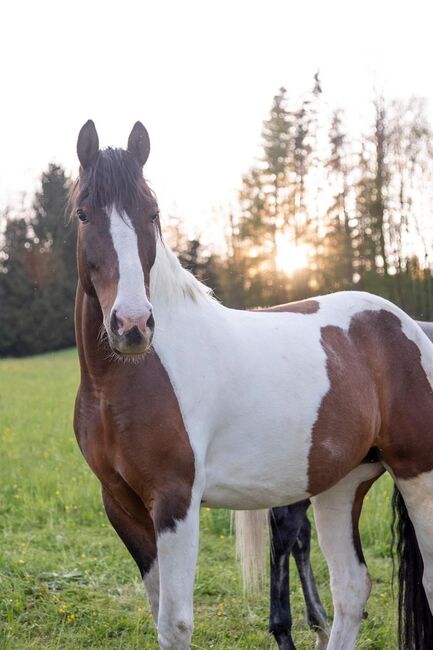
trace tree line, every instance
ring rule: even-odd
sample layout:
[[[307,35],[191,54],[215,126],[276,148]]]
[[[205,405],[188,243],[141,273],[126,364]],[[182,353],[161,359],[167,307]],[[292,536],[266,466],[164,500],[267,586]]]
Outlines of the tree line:
[[[318,73],[303,97],[290,99],[285,88],[280,88],[272,101],[270,114],[263,124],[259,157],[243,176],[236,204],[224,215],[225,251],[212,250],[197,238],[189,239],[176,218],[165,220],[165,235],[185,266],[215,290],[216,296],[230,307],[245,308],[275,304],[332,291],[352,289],[365,290],[387,297],[418,319],[433,320],[433,286],[431,268],[433,177],[433,139],[425,102],[420,99],[389,100],[377,95],[371,106],[371,122],[360,135],[348,130],[344,110],[328,107]],[[74,345],[73,308],[76,279],[75,257],[76,235],[74,224],[65,224],[65,210],[71,182],[60,165],[51,164],[41,177],[40,187],[29,209],[18,215],[6,210],[3,216],[2,249],[0,256],[0,356],[22,356]]]

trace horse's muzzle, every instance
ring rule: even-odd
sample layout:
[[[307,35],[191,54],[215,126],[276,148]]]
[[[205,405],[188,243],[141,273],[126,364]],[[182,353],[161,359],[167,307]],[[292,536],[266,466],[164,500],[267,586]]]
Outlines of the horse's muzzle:
[[[129,329],[119,328],[116,322],[114,326],[112,315],[110,326],[111,325],[108,335],[110,346],[115,353],[124,356],[141,355],[147,351],[151,345],[153,336],[154,326],[154,320],[152,314],[145,323],[141,322],[140,325],[136,324],[132,325]]]

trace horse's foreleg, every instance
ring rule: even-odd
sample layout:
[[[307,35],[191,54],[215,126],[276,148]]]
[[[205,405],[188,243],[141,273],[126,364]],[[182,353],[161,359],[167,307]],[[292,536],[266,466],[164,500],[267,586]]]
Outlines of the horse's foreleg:
[[[326,613],[319,597],[310,559],[311,525],[305,511],[297,540],[292,551],[296,562],[301,581],[306,607],[308,624],[318,635],[316,647],[317,650],[326,650],[330,628],[327,619]]]
[[[370,486],[383,471],[382,465],[378,463],[360,465],[332,488],[312,499],[320,545],[328,564],[330,575],[334,609],[334,620],[327,650],[352,650],[355,646],[356,639],[362,618],[364,607],[371,590],[371,585],[360,544],[358,525],[363,499]]]
[[[124,510],[118,501],[114,499],[108,490],[103,487],[102,492],[103,501],[106,512],[111,524],[128,549],[139,568],[148,595],[155,624],[157,623],[158,617],[159,589],[159,577],[156,542],[154,528],[152,520],[146,509],[140,503],[134,516]]]
[[[269,630],[274,636],[280,650],[296,650],[291,636],[292,620],[290,605],[289,577],[290,565],[290,556],[301,528],[309,502],[305,501],[293,505],[273,508],[270,512],[269,517],[271,536],[271,592],[270,609]]]
[[[158,639],[161,650],[189,650],[193,627],[193,593],[195,572],[199,541],[199,501],[193,499],[185,518],[174,522],[173,528],[164,530],[157,535],[157,544],[159,564],[160,584],[160,601],[158,621]]]

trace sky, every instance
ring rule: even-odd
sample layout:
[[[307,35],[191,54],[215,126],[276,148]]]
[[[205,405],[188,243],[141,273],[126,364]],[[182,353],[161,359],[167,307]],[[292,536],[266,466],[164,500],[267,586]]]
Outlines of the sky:
[[[394,97],[416,95],[428,98],[433,118],[433,90],[431,21],[433,9],[428,1],[348,0],[248,0],[139,0],[12,1],[0,3],[0,53],[2,88],[0,127],[0,208],[18,206],[24,194],[34,192],[40,172],[52,161],[62,164],[72,176],[77,174],[76,139],[80,127],[89,117],[95,121],[101,145],[124,146],[135,120],[141,120],[150,132],[151,154],[144,173],[157,195],[162,214],[178,214],[190,234],[199,234],[211,242],[221,227],[220,215],[234,201],[244,172],[254,163],[263,120],[267,117],[274,93],[284,84],[292,98],[311,88],[313,73],[319,68],[325,95],[330,105],[346,107],[349,131],[371,119],[369,103],[376,89]]]

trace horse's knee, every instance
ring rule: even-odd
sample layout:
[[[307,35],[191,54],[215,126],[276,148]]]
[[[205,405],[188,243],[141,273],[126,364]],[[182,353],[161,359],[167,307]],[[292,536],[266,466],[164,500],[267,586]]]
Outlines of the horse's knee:
[[[193,629],[193,622],[188,616],[177,616],[168,624],[160,625],[158,631],[158,639],[161,650],[189,650]]]

